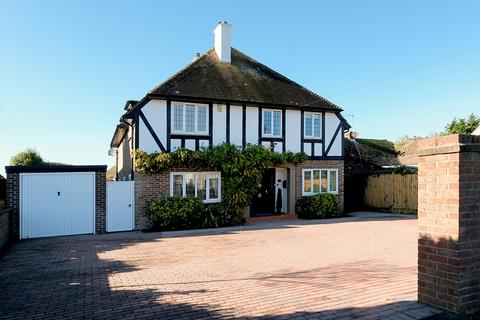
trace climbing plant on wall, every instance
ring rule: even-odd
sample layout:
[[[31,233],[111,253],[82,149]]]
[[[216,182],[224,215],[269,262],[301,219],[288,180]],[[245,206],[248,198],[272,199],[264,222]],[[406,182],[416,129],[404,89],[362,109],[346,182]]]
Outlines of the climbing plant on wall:
[[[272,166],[290,163],[297,165],[309,158],[304,152],[296,153],[291,152],[279,153],[260,145],[246,145],[243,149],[232,144],[225,143],[209,148],[203,148],[197,151],[181,148],[169,153],[155,153],[149,154],[141,150],[135,150],[134,161],[135,169],[140,172],[151,174],[161,173],[172,168],[189,168],[196,171],[207,170],[217,170],[222,172],[224,183],[222,194],[223,202],[228,209],[240,219],[245,209],[250,204],[260,185],[264,170]]]

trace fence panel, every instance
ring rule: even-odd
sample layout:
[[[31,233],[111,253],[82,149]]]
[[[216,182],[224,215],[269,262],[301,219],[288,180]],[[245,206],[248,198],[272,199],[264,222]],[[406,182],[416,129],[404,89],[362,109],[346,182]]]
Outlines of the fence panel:
[[[417,212],[418,180],[417,174],[409,174],[387,173],[384,174],[373,175],[368,177],[365,189],[364,202],[366,206],[373,208],[391,211],[392,212]]]

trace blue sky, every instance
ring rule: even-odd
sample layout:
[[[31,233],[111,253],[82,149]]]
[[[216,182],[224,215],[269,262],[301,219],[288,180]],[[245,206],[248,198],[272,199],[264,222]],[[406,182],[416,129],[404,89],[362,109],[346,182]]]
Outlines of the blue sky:
[[[126,99],[141,99],[146,92],[191,61],[196,52],[203,52],[213,45],[213,30],[218,20],[228,20],[232,25],[232,45],[247,54],[341,106],[346,117],[362,137],[397,139],[404,135],[424,135],[442,130],[445,124],[454,117],[464,117],[473,112],[480,113],[480,48],[398,77],[340,95],[336,94],[472,47],[480,44],[480,2],[474,1],[237,1],[0,1],[0,135],[1,139],[0,172],[14,154],[28,147],[36,148],[46,160],[78,164],[113,164],[113,158],[106,155],[110,140]]]

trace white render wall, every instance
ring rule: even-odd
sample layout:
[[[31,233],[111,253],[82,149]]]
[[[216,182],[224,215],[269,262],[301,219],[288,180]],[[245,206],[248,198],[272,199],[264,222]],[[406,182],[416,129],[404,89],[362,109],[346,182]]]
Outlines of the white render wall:
[[[237,106],[233,105],[231,106],[230,107],[230,143],[238,145],[242,145],[242,129],[243,113],[242,106]],[[216,132],[216,125],[214,122],[214,136]]]
[[[301,147],[300,143],[301,139],[301,112],[294,110],[286,110],[286,136],[287,134],[286,141],[286,149],[293,152],[301,152]]]
[[[340,120],[335,114],[329,113],[325,113],[325,138],[326,140],[325,149],[327,149],[340,122]],[[341,143],[341,137],[343,137],[343,132],[339,132],[339,133],[328,154],[330,156],[342,156]]]
[[[216,145],[220,144],[225,141],[226,133],[226,116],[227,112],[226,110],[226,106],[221,104],[214,104],[213,107],[213,121],[215,128],[215,133],[213,136],[213,144]]]
[[[301,152],[301,110],[285,110],[285,141],[274,141],[274,150],[281,153],[285,142],[286,151]],[[151,100],[141,110],[165,148],[167,148],[167,104],[165,100]],[[227,106],[222,104],[213,104],[212,116],[213,120],[213,131],[212,142],[214,146],[227,141]],[[239,105],[230,105],[230,142],[237,145],[241,146],[243,142],[243,107]],[[246,143],[257,144],[259,140],[258,134],[259,122],[259,108],[248,106],[245,111],[246,128],[245,135]],[[142,119],[139,117],[139,148],[149,153],[161,151]],[[325,149],[326,151],[340,123],[340,119],[333,113],[326,112],[325,117]],[[304,142],[303,149],[308,156],[322,156],[322,141]],[[343,131],[341,128],[326,156],[342,156],[342,145]],[[199,136],[192,136],[192,139],[186,138],[184,142],[186,148],[195,149],[196,143],[194,138]],[[181,147],[182,139],[171,139],[171,151]],[[198,142],[200,147],[209,145],[208,136]],[[270,146],[270,141],[262,141],[261,145]]]

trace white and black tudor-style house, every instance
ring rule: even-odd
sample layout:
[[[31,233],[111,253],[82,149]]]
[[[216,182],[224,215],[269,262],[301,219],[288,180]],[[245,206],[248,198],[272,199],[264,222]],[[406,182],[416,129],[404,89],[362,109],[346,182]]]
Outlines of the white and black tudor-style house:
[[[249,209],[249,215],[272,213],[276,211],[276,200],[281,190],[282,198],[282,212],[294,212],[296,197],[324,192],[337,194],[343,202],[343,133],[350,127],[341,114],[342,109],[311,91],[249,57],[240,51],[231,47],[231,25],[221,21],[214,30],[215,47],[196,57],[194,61],[146,94],[140,101],[127,101],[124,114],[118,124],[111,142],[111,148],[116,151],[117,180],[135,180],[135,226],[141,229],[145,224],[145,202],[154,195],[189,196],[202,196],[206,202],[221,202],[221,172],[191,172],[187,169],[177,170],[155,177],[137,173],[132,165],[132,150],[139,149],[148,152],[169,152],[181,147],[194,150],[227,142],[240,146],[248,144],[260,144],[280,152],[305,152],[310,158],[298,166],[290,165],[268,169],[265,173],[259,193]],[[199,185],[209,191],[197,190]]]

